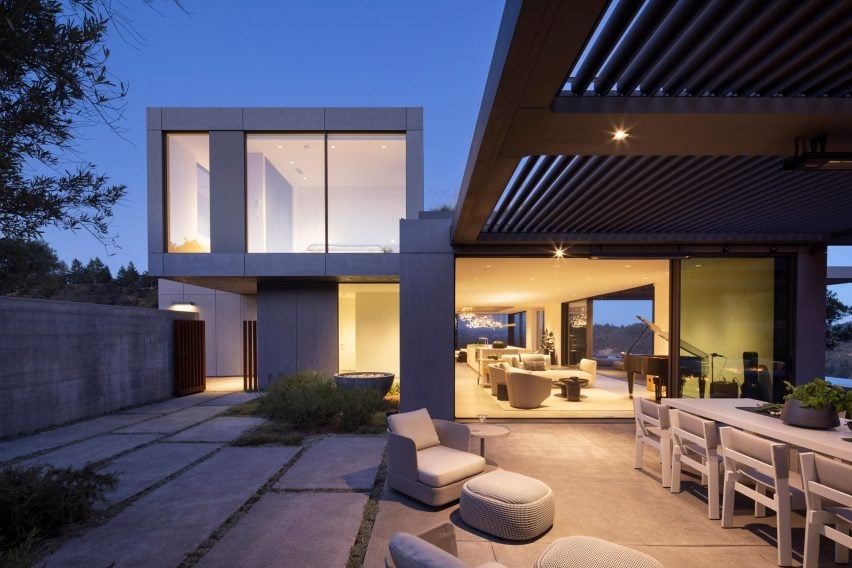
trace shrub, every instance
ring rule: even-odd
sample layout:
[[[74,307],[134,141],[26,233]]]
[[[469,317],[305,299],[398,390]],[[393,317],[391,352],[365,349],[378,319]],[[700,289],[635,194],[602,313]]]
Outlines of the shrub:
[[[280,377],[258,401],[261,413],[271,419],[288,423],[295,429],[305,431],[328,430],[338,430],[346,432],[359,431],[374,425],[374,414],[383,411],[383,400],[380,394],[374,391],[365,389],[339,389],[331,379],[317,372],[306,371]]]
[[[39,538],[48,538],[56,535],[61,527],[87,519],[92,511],[92,504],[116,484],[117,478],[113,475],[98,474],[92,465],[79,470],[68,468],[46,468],[42,466],[22,467],[7,467],[0,470],[0,549],[9,550]]]

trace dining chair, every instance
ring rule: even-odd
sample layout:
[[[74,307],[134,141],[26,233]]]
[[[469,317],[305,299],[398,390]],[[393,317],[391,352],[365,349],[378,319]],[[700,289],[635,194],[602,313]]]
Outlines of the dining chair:
[[[635,460],[634,467],[641,470],[643,466],[643,450],[646,445],[658,450],[660,454],[660,460],[662,464],[662,486],[667,488],[671,486],[672,462],[671,458],[672,452],[672,444],[670,434],[669,408],[647,399],[637,396],[633,401],[636,427],[635,438]]]
[[[852,526],[852,466],[821,455],[809,452],[800,454],[800,468],[807,507],[804,557],[803,568],[814,568],[818,566],[820,534],[835,542],[835,563],[848,563],[849,551],[852,546],[852,538],[849,531]]]
[[[761,516],[767,506],[776,512],[777,565],[782,566],[792,566],[791,527],[791,498],[794,493],[801,498],[800,480],[789,471],[789,445],[770,440],[727,426],[719,429],[724,466],[724,484],[721,527],[733,528],[734,500],[737,492],[755,501],[755,516]],[[773,497],[767,496],[770,491]]]
[[[701,483],[707,485],[709,519],[719,519],[720,471],[720,458],[718,454],[719,436],[715,421],[701,418],[677,409],[670,409],[672,448],[671,493],[679,493],[681,488],[681,475],[683,464],[701,473]]]

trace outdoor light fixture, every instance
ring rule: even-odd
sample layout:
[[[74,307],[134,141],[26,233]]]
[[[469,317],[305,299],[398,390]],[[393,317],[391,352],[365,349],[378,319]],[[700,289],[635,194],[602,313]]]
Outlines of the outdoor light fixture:
[[[556,246],[553,252],[554,259],[555,258],[560,259],[565,257],[566,250],[561,246]]]
[[[622,129],[617,129],[613,134],[612,139],[616,141],[622,141],[628,138],[629,134],[629,133]]]
[[[816,171],[829,171],[852,172],[852,152],[826,152],[828,133],[824,133],[809,140],[806,136],[797,137],[794,141],[794,155],[782,162],[781,170]]]
[[[187,312],[197,312],[198,310],[193,302],[173,302],[171,305],[170,310],[174,311]]]

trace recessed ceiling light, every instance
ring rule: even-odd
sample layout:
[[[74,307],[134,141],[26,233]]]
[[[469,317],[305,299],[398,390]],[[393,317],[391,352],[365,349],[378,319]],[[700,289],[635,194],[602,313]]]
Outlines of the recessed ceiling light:
[[[294,160],[290,160],[292,161],[288,162],[292,165],[296,163]]]
[[[618,141],[622,141],[628,138],[629,135],[625,130],[619,129],[613,133],[612,139]]]
[[[564,258],[565,254],[565,250],[560,246],[554,249],[554,253],[553,254],[555,258]]]
[[[535,277],[531,277],[530,280],[534,280],[533,281],[537,279]]]
[[[279,144],[278,146],[277,144],[277,148],[279,149],[283,149],[283,146]]]
[[[336,147],[336,145],[331,145],[330,148],[335,149]]]
[[[308,180],[308,178],[309,177],[305,176],[304,175],[303,180]]]
[[[629,268],[632,266],[628,264],[629,265],[624,265],[625,268]]]
[[[695,267],[698,268],[702,267],[704,265],[699,264],[696,264]]]
[[[485,265],[485,268],[492,268],[492,265]]]
[[[384,144],[380,146],[382,149],[386,149],[387,147],[388,146]]]
[[[586,280],[592,280],[592,277],[587,277]]]

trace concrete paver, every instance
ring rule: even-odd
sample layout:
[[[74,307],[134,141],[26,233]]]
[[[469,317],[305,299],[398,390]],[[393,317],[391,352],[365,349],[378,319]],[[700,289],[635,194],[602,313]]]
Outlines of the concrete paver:
[[[229,442],[237,438],[248,430],[265,422],[264,418],[248,417],[218,417],[192,427],[166,439],[169,442]]]
[[[113,434],[107,434],[79,442],[31,459],[23,461],[23,465],[35,465],[40,464],[58,467],[65,467],[82,468],[88,463],[98,462],[154,440],[158,436],[149,434],[135,434],[131,435]]]
[[[111,473],[117,475],[119,480],[117,485],[97,506],[101,508],[126,499],[166,478],[182,468],[203,457],[221,446],[219,443],[156,443],[121,457],[100,470],[101,473]]]
[[[145,416],[134,416],[118,414],[111,414],[46,431],[35,435],[27,436],[4,442],[0,442],[0,462],[6,461],[63,445],[131,425],[149,418]]]
[[[204,392],[186,396],[168,399],[161,402],[130,409],[123,411],[124,414],[164,414],[198,405],[204,402],[210,401],[228,395],[224,392]]]
[[[224,411],[223,407],[196,407],[198,406],[180,410],[127,427],[117,431],[119,433],[160,433],[165,434],[182,430],[200,422],[207,420]]]
[[[43,566],[70,567],[106,566],[115,561],[115,566],[128,567],[175,567],[233,513],[275,473],[295,455],[299,447],[234,447],[225,449],[141,499],[104,524],[71,541],[45,560]]]
[[[305,489],[332,488],[362,490],[369,490],[373,485],[386,443],[386,436],[336,436],[326,438],[313,445],[281,479],[275,487],[281,489]]]
[[[260,396],[260,393],[242,392],[238,392],[225,395],[200,404],[200,406],[231,406],[241,404],[252,401]]]
[[[362,493],[322,493],[301,492],[283,494],[267,493],[252,508],[204,557],[199,565],[205,567],[241,566],[245,568],[260,568],[292,566],[325,568],[345,566],[360,525],[367,495]]]

